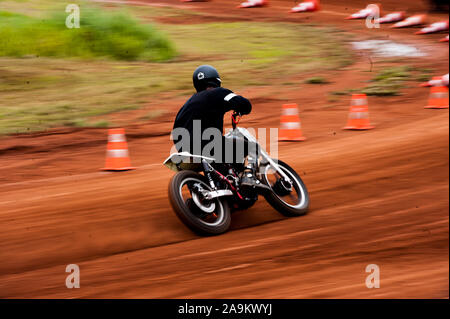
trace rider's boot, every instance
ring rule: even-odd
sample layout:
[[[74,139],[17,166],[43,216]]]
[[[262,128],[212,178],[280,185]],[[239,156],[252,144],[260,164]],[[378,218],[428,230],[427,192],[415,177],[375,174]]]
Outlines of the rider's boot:
[[[263,183],[260,182],[256,177],[255,170],[255,166],[251,164],[249,164],[244,171],[241,180],[241,185],[240,183],[241,188],[245,191],[249,191],[250,190],[260,192],[266,192],[271,190],[271,188]]]

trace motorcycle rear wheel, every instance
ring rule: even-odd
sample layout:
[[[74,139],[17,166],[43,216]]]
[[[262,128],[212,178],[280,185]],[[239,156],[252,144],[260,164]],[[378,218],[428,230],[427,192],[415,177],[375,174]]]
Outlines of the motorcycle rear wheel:
[[[212,235],[218,235],[224,233],[229,229],[231,222],[231,218],[230,209],[227,201],[219,198],[213,200],[202,205],[199,201],[198,197],[191,189],[194,184],[200,184],[204,190],[212,191],[207,181],[206,177],[193,171],[186,170],[179,172],[173,176],[169,184],[169,197],[172,208],[180,220],[195,233],[205,236]],[[204,208],[203,209],[198,206],[197,203]],[[188,190],[184,189],[185,185]],[[192,197],[188,198],[190,194]],[[193,199],[197,196],[196,200]]]

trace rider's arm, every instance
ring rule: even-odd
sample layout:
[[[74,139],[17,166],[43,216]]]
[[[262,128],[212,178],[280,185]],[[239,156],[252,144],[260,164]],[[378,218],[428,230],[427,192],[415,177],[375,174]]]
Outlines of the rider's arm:
[[[232,110],[243,115],[249,114],[252,110],[252,106],[249,100],[241,96],[236,94],[229,90],[225,89],[223,89],[227,91],[224,95],[223,102],[225,110],[225,112]]]

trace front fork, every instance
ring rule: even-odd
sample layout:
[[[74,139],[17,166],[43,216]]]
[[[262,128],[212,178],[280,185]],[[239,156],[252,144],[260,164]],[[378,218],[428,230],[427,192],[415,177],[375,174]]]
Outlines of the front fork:
[[[292,185],[293,183],[291,179],[287,176],[282,169],[280,169],[277,163],[261,148],[260,151],[262,157],[265,162],[269,163],[284,180],[285,181]]]
[[[212,167],[205,161],[207,160],[202,159],[202,164],[205,175],[207,178],[211,188],[214,190],[217,190],[217,188],[211,175],[212,172],[214,171]]]

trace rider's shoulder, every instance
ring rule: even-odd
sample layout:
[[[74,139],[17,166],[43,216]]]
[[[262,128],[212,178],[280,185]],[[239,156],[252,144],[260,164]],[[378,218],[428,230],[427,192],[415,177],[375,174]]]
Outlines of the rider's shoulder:
[[[219,88],[214,88],[212,91],[213,94],[221,99],[225,98],[227,95],[232,94],[233,94],[233,91],[229,89],[222,87],[217,87]]]

